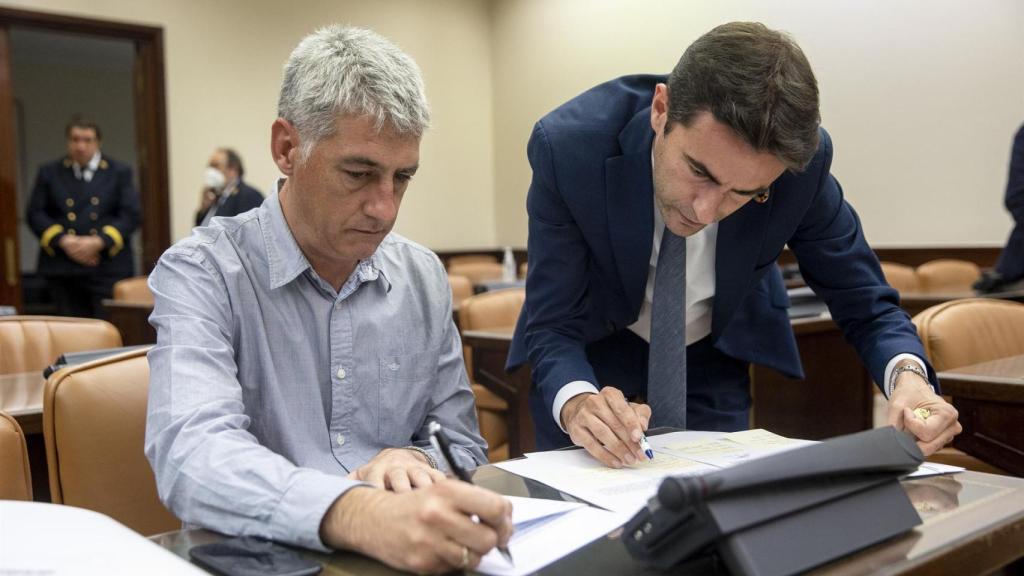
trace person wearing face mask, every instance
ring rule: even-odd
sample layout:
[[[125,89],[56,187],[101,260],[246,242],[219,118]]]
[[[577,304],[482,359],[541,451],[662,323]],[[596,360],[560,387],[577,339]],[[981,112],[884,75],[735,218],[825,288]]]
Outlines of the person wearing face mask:
[[[818,90],[809,62],[792,39],[759,23],[735,22],[716,27],[687,48],[670,76],[630,75],[598,85],[555,109],[536,124],[527,148],[533,176],[527,199],[529,218],[529,265],[525,300],[510,351],[509,369],[529,361],[532,366],[531,406],[539,450],[577,443],[606,465],[617,467],[644,460],[642,431],[651,426],[730,431],[748,428],[750,400],[749,366],[755,362],[797,379],[804,375],[787,311],[788,297],[776,262],[785,245],[795,254],[808,285],[827,303],[833,317],[889,400],[888,423],[913,434],[925,455],[935,452],[961,431],[957,411],[937,394],[937,379],[908,315],[899,306],[898,293],[887,285],[855,213],[830,171],[833,141],[820,126]]]
[[[231,148],[222,147],[214,151],[204,172],[200,206],[196,213],[195,226],[207,226],[214,216],[228,217],[237,215],[259,206],[263,203],[264,197],[260,191],[243,181],[244,169],[240,156]]]
[[[135,275],[130,239],[140,220],[139,201],[130,168],[101,152],[101,130],[94,121],[81,115],[73,117],[66,127],[67,156],[40,167],[26,212],[28,225],[39,238],[40,247],[37,271],[47,282],[48,289],[60,315],[101,318],[105,316],[101,300],[111,297],[115,281]]]

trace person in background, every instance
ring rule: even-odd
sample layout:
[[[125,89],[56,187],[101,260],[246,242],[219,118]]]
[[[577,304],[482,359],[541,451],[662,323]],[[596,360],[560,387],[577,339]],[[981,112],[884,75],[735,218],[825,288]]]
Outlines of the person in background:
[[[832,140],[820,126],[818,91],[812,69],[794,40],[759,23],[734,22],[716,27],[687,48],[670,76],[634,75],[607,81],[557,108],[536,123],[527,150],[534,176],[528,194],[529,232],[526,298],[511,345],[508,367],[531,362],[533,382],[530,399],[539,450],[577,443],[606,465],[618,467],[646,459],[639,442],[648,425],[705,430],[737,431],[749,427],[750,362],[770,367],[796,379],[804,376],[788,312],[788,297],[776,262],[785,245],[792,250],[810,287],[828,304],[831,314],[889,400],[888,423],[913,434],[926,455],[939,449],[961,430],[956,410],[937,394],[937,381],[908,315],[899,306],[897,293],[885,283],[878,261],[865,239],[858,218],[831,172]]]
[[[205,173],[200,205],[195,217],[195,226],[206,226],[214,216],[228,217],[237,215],[263,204],[264,197],[260,191],[243,181],[244,167],[241,159],[236,151],[230,148],[223,147],[215,150],[211,156]]]
[[[140,216],[139,201],[133,181],[131,168],[101,152],[101,129],[93,120],[77,114],[66,126],[67,155],[39,168],[27,209],[27,221],[40,243],[37,272],[45,279],[58,314],[66,316],[104,318],[102,300],[112,296],[114,282],[135,275],[130,238],[138,225]]]
[[[1011,152],[1008,180],[1004,203],[1015,223],[1014,227],[994,269],[985,273],[974,285],[975,289],[984,293],[997,292],[1011,287],[1024,279],[1024,126],[1020,127],[1015,136]]]
[[[511,536],[511,503],[495,493],[445,477],[442,456],[429,446],[428,425],[437,421],[447,430],[456,462],[469,469],[485,462],[486,444],[480,436],[445,271],[436,254],[391,231],[404,195],[418,168],[421,136],[428,126],[429,114],[420,72],[414,61],[385,38],[366,30],[331,25],[303,39],[288,58],[270,138],[272,158],[283,175],[261,207],[230,218],[217,218],[165,252],[149,279],[156,301],[150,321],[157,331],[157,344],[149,354],[151,370],[145,451],[154,470],[161,499],[179,519],[227,534],[258,536],[318,550],[352,549],[404,570],[435,572],[476,566],[485,553]]]

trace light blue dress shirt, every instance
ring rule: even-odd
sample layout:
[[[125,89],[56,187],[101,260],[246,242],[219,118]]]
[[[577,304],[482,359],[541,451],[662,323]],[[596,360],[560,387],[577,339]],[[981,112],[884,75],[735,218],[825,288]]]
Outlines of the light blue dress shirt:
[[[165,252],[148,280],[156,301],[150,322],[158,331],[157,346],[148,354],[151,372],[145,450],[155,472],[160,498],[180,520],[224,533],[255,535],[323,551],[318,526],[332,502],[357,483],[344,477],[385,448],[415,445],[432,453],[426,432],[428,421],[438,420],[450,434],[458,462],[470,469],[486,461],[486,445],[478,432],[473,395],[467,381],[460,340],[452,319],[450,290],[443,266],[433,252],[392,232],[370,258],[362,261],[338,293],[314,272],[285,223],[276,187],[261,207],[231,218],[217,218]]]

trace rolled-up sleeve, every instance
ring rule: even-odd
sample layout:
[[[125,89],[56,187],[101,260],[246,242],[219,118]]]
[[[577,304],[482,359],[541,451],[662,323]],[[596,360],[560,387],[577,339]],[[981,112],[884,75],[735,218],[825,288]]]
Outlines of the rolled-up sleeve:
[[[157,344],[148,355],[151,369],[145,451],[155,473],[160,499],[180,520],[230,534],[258,536],[318,550],[326,550],[318,535],[322,517],[339,496],[360,483],[317,470],[299,467],[259,443],[248,430],[251,421],[244,404],[232,342],[232,306],[221,274],[196,250],[173,248],[163,256],[149,279],[156,300],[150,321],[158,333]]]

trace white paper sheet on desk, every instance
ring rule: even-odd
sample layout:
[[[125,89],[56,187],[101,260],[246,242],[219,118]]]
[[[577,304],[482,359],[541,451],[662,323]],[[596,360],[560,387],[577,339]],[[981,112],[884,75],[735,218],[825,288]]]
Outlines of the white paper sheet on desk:
[[[203,571],[109,517],[99,513],[70,506],[29,502],[0,501],[0,574],[58,575],[63,574],[89,575],[132,574],[161,575],[206,575]]]
[[[666,453],[658,453],[654,460],[619,469],[608,468],[581,449],[534,453],[524,459],[500,462],[494,465],[512,473],[537,480],[555,489],[612,511],[631,514],[640,509],[657,490],[661,480],[666,476],[703,473],[715,469],[707,465]]]
[[[509,543],[509,549],[515,563],[510,565],[496,549],[484,556],[476,570],[492,576],[516,576],[532,573],[618,528],[631,517],[627,514],[618,514],[575,503],[559,501],[510,497],[513,503],[513,520],[515,531]]]

